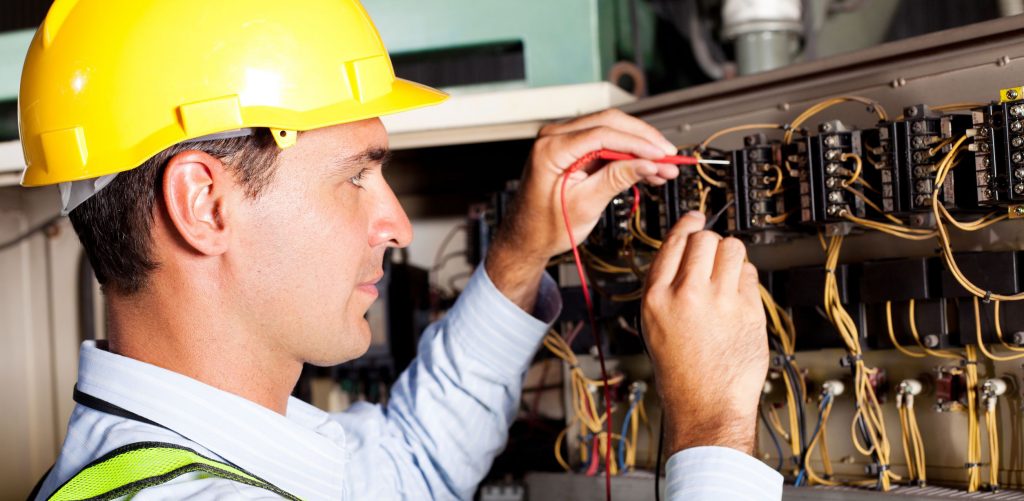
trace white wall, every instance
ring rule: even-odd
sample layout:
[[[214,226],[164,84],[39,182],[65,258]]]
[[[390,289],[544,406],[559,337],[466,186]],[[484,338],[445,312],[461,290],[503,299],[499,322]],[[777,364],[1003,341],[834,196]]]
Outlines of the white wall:
[[[39,477],[50,467],[63,439],[66,424],[73,407],[71,396],[77,369],[77,352],[79,341],[76,280],[80,247],[68,221],[63,219],[53,232],[39,233],[13,248],[0,252],[0,382],[0,402],[4,403],[0,417],[0,450],[5,451],[0,460],[0,499],[23,499]],[[4,242],[56,214],[55,192],[49,190],[24,190],[9,188],[0,190],[0,242]]]

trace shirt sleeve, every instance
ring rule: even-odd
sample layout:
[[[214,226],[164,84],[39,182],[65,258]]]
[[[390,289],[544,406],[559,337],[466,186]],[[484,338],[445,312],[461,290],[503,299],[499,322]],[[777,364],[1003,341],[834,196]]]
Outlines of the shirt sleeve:
[[[356,456],[373,448],[369,456],[351,458],[354,467],[376,456],[375,466],[364,474],[374,477],[372,485],[353,478],[353,498],[362,499],[364,494],[383,495],[381,484],[392,486],[394,497],[428,499],[471,499],[475,490],[504,446],[519,403],[523,377],[542,339],[561,309],[561,299],[554,281],[546,274],[542,279],[536,308],[532,315],[522,310],[499,292],[481,265],[476,271],[453,307],[444,318],[429,327],[421,337],[416,358],[393,386],[388,404],[384,409],[359,404],[341,420],[346,425]]]
[[[696,447],[678,452],[671,457],[666,464],[666,499],[674,501],[719,501],[723,499],[745,501],[780,500],[782,495],[783,476],[755,458],[734,449],[722,447]]]

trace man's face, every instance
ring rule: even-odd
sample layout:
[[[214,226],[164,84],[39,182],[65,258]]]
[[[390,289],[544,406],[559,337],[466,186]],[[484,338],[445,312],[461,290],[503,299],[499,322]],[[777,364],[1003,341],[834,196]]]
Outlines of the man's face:
[[[270,348],[287,353],[301,361],[319,365],[332,365],[356,358],[367,351],[371,335],[364,315],[377,296],[376,283],[381,279],[383,258],[386,248],[407,246],[412,238],[411,225],[381,173],[388,145],[387,133],[379,120],[374,119],[301,133],[297,145],[281,152],[274,179],[259,197],[239,205],[239,230],[233,237],[239,244],[240,254],[231,269],[240,287],[238,299],[244,304],[252,333],[263,338]]]

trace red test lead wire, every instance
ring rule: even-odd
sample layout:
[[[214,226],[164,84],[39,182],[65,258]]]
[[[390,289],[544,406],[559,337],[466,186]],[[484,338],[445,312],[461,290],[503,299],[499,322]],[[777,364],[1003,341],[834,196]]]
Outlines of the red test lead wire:
[[[571,165],[565,172],[562,179],[560,194],[562,214],[565,226],[570,242],[587,310],[589,322],[597,348],[603,386],[602,387],[606,413],[605,468],[606,500],[611,501],[611,454],[612,428],[610,392],[601,336],[596,325],[593,304],[577,243],[573,234],[566,194],[569,176],[595,160],[615,161],[637,159],[634,155],[607,150],[600,150],[586,154]],[[701,161],[695,157],[676,155],[666,157],[654,161],[658,163],[681,165],[696,165]],[[634,202],[631,215],[639,208],[639,190],[633,186]]]

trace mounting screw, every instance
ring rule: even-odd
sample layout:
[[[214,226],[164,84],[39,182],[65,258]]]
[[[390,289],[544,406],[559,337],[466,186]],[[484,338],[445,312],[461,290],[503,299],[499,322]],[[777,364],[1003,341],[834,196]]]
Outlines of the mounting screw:
[[[1017,216],[1024,216],[1024,206],[1017,205],[1014,209],[1014,214]],[[1024,345],[1024,332],[1017,332],[1014,336],[1021,335],[1022,342],[1018,344],[1020,344]]]
[[[904,114],[908,117],[916,117],[918,114],[918,109],[915,107],[909,107],[905,109]]]
[[[898,88],[906,85],[906,83],[907,83],[905,79],[901,77],[894,80],[890,83],[890,86],[894,88]]]
[[[1004,55],[999,58],[996,62],[997,66],[1002,67],[1003,67],[1007,66],[1010,62],[1011,61],[1009,57]]]
[[[820,124],[819,130],[822,132],[826,133],[831,131],[832,129],[832,124],[827,122]]]
[[[1018,91],[1014,89],[1011,89],[1006,91],[1006,97],[1011,100],[1016,100],[1019,96],[1019,95]]]
[[[926,347],[931,348],[937,348],[939,345],[939,337],[934,334],[929,334],[923,337],[923,343]]]
[[[782,102],[784,103],[779,103],[777,107],[781,111],[789,111],[791,106],[788,102]]]

